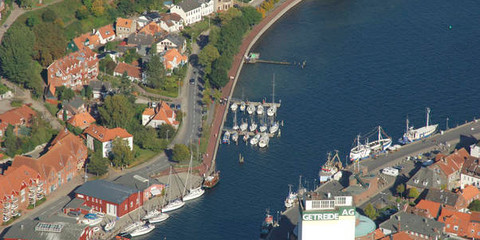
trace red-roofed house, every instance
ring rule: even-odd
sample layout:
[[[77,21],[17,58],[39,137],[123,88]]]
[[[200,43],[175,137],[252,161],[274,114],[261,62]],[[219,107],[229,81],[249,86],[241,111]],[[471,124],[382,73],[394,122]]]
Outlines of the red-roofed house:
[[[452,209],[445,207],[442,210],[440,217],[438,219],[439,222],[441,222],[445,223],[445,232],[454,234],[458,236],[465,237],[469,236],[470,233],[469,228],[470,218],[470,214],[456,211]]]
[[[94,149],[101,147],[102,155],[103,157],[107,157],[113,148],[112,143],[116,138],[120,138],[126,141],[131,150],[133,150],[133,136],[124,129],[120,128],[109,129],[102,126],[97,125],[93,124],[84,130],[87,141],[87,147],[92,150],[97,151],[101,149]]]
[[[85,33],[80,36],[73,39],[74,44],[76,45],[79,50],[85,49],[86,48],[93,49],[97,47],[101,44],[100,41],[99,37],[95,34],[91,33]]]
[[[445,156],[440,157],[434,164],[429,167],[437,173],[442,174],[446,177],[447,181],[447,189],[452,189],[460,187],[460,174],[464,163],[466,159],[470,156],[468,152],[463,148],[459,150],[455,150],[455,152],[445,157]]]
[[[465,212],[468,210],[468,206],[471,202],[475,200],[480,199],[480,190],[472,185],[468,185],[463,189],[460,190],[456,193],[460,195],[455,206],[455,207],[458,211]]]
[[[136,31],[136,21],[134,20],[121,18],[117,18],[115,28],[116,34],[118,38],[125,38]]]
[[[98,75],[98,63],[97,54],[88,48],[86,48],[75,52],[55,61],[47,68],[49,89],[62,86],[76,90],[81,90],[84,85],[89,85],[89,82],[96,79]]]
[[[188,62],[188,57],[181,54],[176,48],[172,48],[172,49],[167,50],[163,58],[164,58],[164,65],[167,70],[172,71],[180,66],[182,66]]]
[[[132,81],[140,81],[142,78],[141,74],[141,70],[140,68],[120,61],[114,70],[114,76],[119,76],[121,77],[126,71],[128,79]]]
[[[418,203],[414,208],[426,210],[425,211],[427,215],[426,217],[436,219],[438,216],[440,212],[440,210],[441,204],[436,202],[431,201],[422,199]]]
[[[139,33],[142,33],[148,35],[154,35],[160,32],[162,32],[162,28],[155,22],[153,21],[149,23],[141,29],[140,29]]]
[[[22,126],[30,127],[34,117],[36,116],[36,112],[28,106],[26,105],[22,105],[24,106],[18,108],[12,109],[4,113],[0,114],[0,137],[3,136],[8,125],[13,125],[15,128],[14,132],[18,132],[18,128]]]
[[[402,232],[398,232],[391,235],[386,236],[380,239],[381,240],[414,240],[414,238],[410,235],[405,232],[406,231],[400,231]],[[422,238],[423,240],[423,237]]]
[[[75,115],[72,117],[67,121],[68,123],[75,127],[80,127],[78,128],[84,129],[90,125],[91,124],[95,122],[95,120],[88,112],[84,112]]]
[[[100,44],[105,44],[108,42],[114,41],[115,39],[115,33],[112,24],[109,24],[98,29],[95,34],[98,36]]]
[[[168,124],[172,126],[176,129],[178,128],[179,124],[179,123],[176,119],[176,114],[170,107],[166,102],[163,102],[160,104],[155,108],[146,108],[142,114],[142,125],[146,126],[150,126],[154,128],[158,128],[159,127],[163,124]]]
[[[164,13],[160,14],[160,19],[159,23],[161,28],[166,31],[170,33],[173,32],[177,32],[183,30],[183,20],[180,15],[179,15],[175,13]]]

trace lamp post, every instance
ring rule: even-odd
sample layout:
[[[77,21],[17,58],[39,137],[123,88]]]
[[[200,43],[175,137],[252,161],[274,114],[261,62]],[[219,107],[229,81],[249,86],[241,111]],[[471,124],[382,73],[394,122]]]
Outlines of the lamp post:
[[[166,137],[168,143],[168,137],[169,129],[167,129],[166,132]]]

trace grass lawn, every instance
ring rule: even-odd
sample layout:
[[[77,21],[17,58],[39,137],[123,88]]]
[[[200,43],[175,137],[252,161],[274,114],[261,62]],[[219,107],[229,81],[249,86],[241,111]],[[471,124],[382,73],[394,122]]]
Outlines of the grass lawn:
[[[134,162],[128,167],[130,168],[134,167],[149,160],[159,153],[150,150],[142,149],[138,147],[136,149],[138,155],[135,159]]]
[[[164,90],[162,89],[156,89],[150,88],[146,86],[142,86],[147,92],[151,93],[168,97],[175,98],[178,96],[178,87],[175,87]]]

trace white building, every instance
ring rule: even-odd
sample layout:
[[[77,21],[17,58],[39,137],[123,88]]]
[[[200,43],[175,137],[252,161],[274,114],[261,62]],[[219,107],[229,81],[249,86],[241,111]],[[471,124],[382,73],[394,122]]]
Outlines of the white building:
[[[163,102],[156,107],[148,108],[146,108],[142,114],[142,125],[146,126],[150,126],[154,128],[157,128],[164,124],[167,124],[172,126],[176,129],[178,129],[179,123],[176,119],[176,113],[164,102]]]
[[[184,0],[177,5],[173,5],[169,12],[175,13],[181,16],[184,21],[184,25],[190,25],[197,22],[201,21],[203,16],[211,15],[214,11],[214,0]]]
[[[87,148],[91,149],[94,151],[102,151],[102,156],[107,158],[112,150],[113,146],[112,144],[115,139],[120,138],[125,141],[131,150],[133,150],[133,136],[124,129],[120,128],[109,129],[102,126],[97,125],[93,124],[86,128],[84,132],[86,136],[87,140]],[[101,150],[99,149],[94,149],[97,147],[101,146]]]
[[[304,200],[300,202],[300,214],[297,228],[298,232],[298,240],[336,239],[355,239],[355,229],[356,225],[355,208],[353,205],[353,196],[337,196],[333,197],[328,195],[326,196],[312,192],[304,194]]]

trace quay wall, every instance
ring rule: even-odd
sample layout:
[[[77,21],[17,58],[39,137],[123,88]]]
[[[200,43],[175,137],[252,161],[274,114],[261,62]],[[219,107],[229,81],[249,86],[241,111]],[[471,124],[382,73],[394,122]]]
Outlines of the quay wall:
[[[287,0],[277,7],[271,12],[258,24],[254,26],[247,36],[243,40],[238,52],[235,56],[233,60],[232,66],[228,73],[230,80],[222,90],[222,97],[227,99],[227,103],[217,106],[215,110],[215,117],[213,122],[207,148],[207,153],[204,157],[204,163],[210,167],[210,172],[214,169],[217,152],[221,137],[221,135],[225,120],[228,113],[228,107],[230,104],[230,100],[232,96],[241,71],[244,63],[244,57],[263,34],[280,18],[293,7],[303,0]]]

